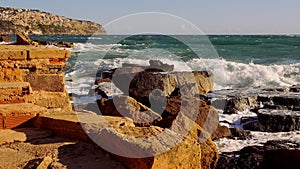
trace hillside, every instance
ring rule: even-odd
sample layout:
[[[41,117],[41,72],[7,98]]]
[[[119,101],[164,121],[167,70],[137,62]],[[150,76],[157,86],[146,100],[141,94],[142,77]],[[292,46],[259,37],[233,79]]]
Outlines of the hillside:
[[[24,32],[30,34],[40,34],[38,35],[45,34],[95,34],[93,33],[102,34],[106,34],[106,32],[102,26],[102,25],[88,21],[77,20],[64,17],[37,10],[20,9],[8,8],[0,7],[0,34],[13,34],[19,32]]]

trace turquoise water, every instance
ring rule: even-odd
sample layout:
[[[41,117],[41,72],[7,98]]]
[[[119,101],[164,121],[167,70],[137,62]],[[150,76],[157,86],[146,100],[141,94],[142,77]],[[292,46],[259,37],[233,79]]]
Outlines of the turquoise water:
[[[248,63],[252,62],[256,64],[287,64],[300,62],[300,36],[259,35],[246,35],[242,36],[236,35],[228,36],[230,35],[212,35],[208,37],[219,56],[228,61],[231,61],[243,63]],[[174,40],[177,37],[181,37],[187,41],[195,45],[203,43],[201,35],[194,35],[164,36],[133,36],[129,37],[123,36],[92,36],[94,37],[86,36],[53,35],[55,36],[31,36],[32,39],[55,41],[64,41],[78,43],[89,43],[102,45],[118,43],[127,46],[119,46],[120,49],[124,49],[141,50],[147,48],[157,48],[168,49],[183,57],[193,58],[198,56],[194,56],[186,50],[185,44]],[[117,53],[116,55],[110,57],[126,57]]]
[[[94,82],[97,69],[107,69],[120,67],[124,63],[147,65],[150,59],[157,59],[162,61],[162,62],[175,65],[175,71],[208,70],[212,71],[215,76],[215,89],[257,87],[270,87],[287,86],[300,84],[300,36],[251,35],[244,36],[234,35],[216,35],[207,37],[202,35],[178,35],[174,36],[154,35],[138,35],[134,36],[118,35],[96,36],[81,36],[55,35],[51,36],[31,36],[33,40],[63,41],[71,42],[75,43],[76,48],[72,50],[72,57],[68,62],[68,66],[65,70],[67,79],[74,81],[67,86],[69,92],[79,94],[86,94]]]

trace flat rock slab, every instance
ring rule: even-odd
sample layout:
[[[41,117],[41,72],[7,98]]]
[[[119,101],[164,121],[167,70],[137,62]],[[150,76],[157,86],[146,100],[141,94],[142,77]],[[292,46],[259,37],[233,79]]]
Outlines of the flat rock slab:
[[[25,123],[34,118],[36,115],[45,113],[47,110],[46,108],[42,107],[29,103],[19,103],[17,104],[0,104],[0,129],[11,129],[20,126]]]
[[[52,132],[46,130],[34,128],[19,128],[21,129],[10,130],[8,129],[4,130],[0,130],[0,145],[17,142],[21,142],[30,141],[38,139],[46,138],[52,135]]]
[[[258,122],[265,127],[265,131],[276,132],[286,132],[291,131],[300,130],[300,111],[280,110],[260,109],[257,114],[258,116]]]
[[[12,130],[0,130],[0,145],[12,143],[17,142],[22,142],[26,141],[26,134],[21,132],[19,132]]]
[[[39,113],[43,113],[47,111],[47,109],[43,107],[39,106],[29,103],[21,103],[17,104],[1,104],[0,107],[0,115],[4,116],[8,116],[13,115],[11,116],[31,115],[35,116],[36,115]]]
[[[69,50],[61,50],[60,48],[56,48],[50,47],[52,48],[44,47],[39,47],[27,45],[0,45],[0,60],[8,60],[6,59],[14,60],[18,60],[37,59],[60,59],[69,58],[71,55]]]
[[[0,93],[1,97],[4,95],[20,95],[29,94],[30,92],[30,84],[27,82],[14,82],[10,83],[0,83]]]

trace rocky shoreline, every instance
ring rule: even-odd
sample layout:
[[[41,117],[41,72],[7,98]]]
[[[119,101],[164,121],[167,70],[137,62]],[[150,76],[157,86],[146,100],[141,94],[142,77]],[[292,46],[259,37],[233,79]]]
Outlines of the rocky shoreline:
[[[173,71],[174,66],[155,60],[150,61],[149,66],[126,64],[119,68],[110,70],[99,70],[95,84],[89,94],[102,96],[94,103],[88,104],[84,109],[72,107],[65,89],[65,81],[62,70],[71,54],[67,51],[56,48],[49,48],[41,46],[25,37],[20,36],[16,44],[0,46],[0,61],[2,72],[0,79],[1,94],[0,103],[0,153],[0,168],[93,168],[97,165],[107,168],[157,169],[162,168],[197,168],[201,169],[228,168],[295,168],[299,166],[300,149],[299,145],[299,86],[271,89],[244,89],[213,91],[214,75],[208,71],[177,72]],[[292,140],[284,140],[280,138],[264,141],[254,132],[258,132],[265,136],[278,133],[293,133],[292,137],[297,136]],[[237,148],[234,141],[246,143],[244,147]],[[223,144],[236,148],[234,151],[227,151]]]
[[[177,114],[173,117],[174,112],[178,111],[182,111],[182,101],[185,101],[180,93],[183,92],[183,96],[191,97],[192,99],[186,101],[189,107],[197,106],[197,99],[201,100],[206,104],[215,107],[217,110],[216,114],[220,116],[220,121],[211,137],[219,148],[220,153],[220,157],[216,168],[276,168],[276,166],[292,168],[297,168],[300,164],[297,160],[289,160],[289,156],[297,155],[293,159],[298,158],[300,151],[300,136],[299,127],[300,123],[299,119],[300,87],[296,85],[291,87],[271,88],[236,89],[213,91],[213,76],[207,71],[205,78],[197,79],[197,74],[203,74],[204,72],[179,73],[175,72],[165,73],[163,65],[169,69],[173,65],[165,65],[157,61],[150,61],[149,67],[143,67],[136,65],[125,65],[121,68],[98,72],[98,77],[105,78],[96,81],[95,93],[99,94],[104,98],[111,98],[109,95],[114,93],[115,87],[119,88],[122,92],[136,99],[151,108],[158,111],[162,110],[162,120],[154,124],[152,124],[168,128],[173,126],[172,120],[176,119]],[[225,145],[234,147],[237,142],[243,142],[242,146],[237,146],[233,152],[228,152],[229,149],[220,148]],[[181,80],[191,82],[186,84],[176,85]],[[159,89],[161,93],[152,94],[153,89]],[[283,158],[285,161],[281,160],[275,163],[271,163],[272,160]],[[183,110],[187,109],[189,113],[193,112],[192,109],[184,107]],[[201,122],[196,119],[196,123],[205,128]],[[108,88],[102,87],[109,83],[112,87]],[[102,109],[101,101],[98,101],[98,106]],[[193,85],[190,79],[194,79],[190,75],[195,76]],[[271,157],[269,157],[270,152],[276,153]],[[200,109],[198,113],[203,114],[203,109]],[[108,113],[105,109],[99,113]],[[263,149],[259,152],[253,151],[256,149]],[[287,146],[280,146],[283,141]],[[209,124],[214,125],[213,119]],[[269,137],[269,139],[265,139],[261,137]],[[287,153],[281,154],[282,150]],[[289,148],[289,144],[294,145]],[[160,99],[165,97],[166,100]],[[152,65],[156,62],[156,66]],[[157,69],[160,65],[161,69]],[[272,146],[268,145],[272,142]]]

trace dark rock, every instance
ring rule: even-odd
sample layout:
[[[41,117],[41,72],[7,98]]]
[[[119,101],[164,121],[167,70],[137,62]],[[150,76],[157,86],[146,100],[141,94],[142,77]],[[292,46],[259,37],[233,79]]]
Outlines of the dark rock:
[[[11,42],[12,40],[9,35],[0,35],[0,42]]]
[[[250,146],[246,147],[239,151],[230,153],[223,153],[220,155],[216,169],[230,169],[234,168],[239,169],[269,169],[271,168],[280,169],[284,168],[295,169],[299,168],[300,164],[300,147],[299,143],[292,142],[285,140],[279,141],[270,141],[266,143],[262,146]]]
[[[75,45],[73,43],[67,42],[57,42],[59,43],[55,44],[55,46],[63,48],[75,48]]]
[[[174,76],[169,74],[165,74],[146,72],[141,72],[137,74],[136,74],[132,80],[125,80],[129,77],[123,76],[113,80],[117,87],[119,87],[125,94],[127,89],[128,92],[128,87],[124,86],[124,83],[130,82],[129,89],[129,96],[133,97],[133,98],[151,108],[152,106],[150,101],[151,101],[150,95],[158,95],[154,93],[160,93],[160,95],[165,97],[170,96],[175,89],[177,85],[177,83]]]
[[[96,85],[98,85],[102,83],[107,82],[112,83],[112,80],[107,78],[105,79],[96,79],[95,84]]]
[[[252,136],[250,131],[246,131],[238,128],[230,128],[231,135],[230,138],[233,139],[243,140],[247,140],[252,138]]]
[[[227,126],[223,126],[219,124],[218,125],[214,132],[212,133],[211,138],[213,140],[217,140],[221,138],[229,137],[231,136],[231,132],[230,130]]]
[[[259,105],[257,101],[258,90],[246,90],[240,89],[238,90],[228,90],[214,91],[211,93],[206,94],[208,103],[218,109],[224,110],[224,114],[235,114],[238,112],[246,111],[247,110],[257,108]]]
[[[296,92],[291,92],[293,93],[287,93],[281,94],[283,93],[273,94],[268,94],[270,93],[264,94],[260,94],[257,99],[258,102],[262,102],[265,107],[274,109],[299,110],[300,108],[300,94]]]
[[[290,92],[300,93],[300,85],[295,85],[291,87],[290,88]]]
[[[142,104],[138,102],[134,99],[130,97],[126,96],[117,96],[112,99],[108,100],[104,99],[98,100],[97,103],[100,109],[102,115],[106,116],[110,116],[127,117],[133,120],[136,125],[139,126],[148,126],[152,125],[154,121],[159,121],[163,118],[161,116]]]
[[[300,112],[298,111],[282,110],[278,110],[260,109],[257,114],[258,116],[258,121],[260,124],[260,125],[264,126],[264,131],[271,132],[287,132],[291,131],[300,130]]]
[[[16,41],[15,45],[31,45],[38,46],[38,43],[33,41],[24,33],[19,33],[17,34],[16,35]]]
[[[300,130],[300,112],[298,111],[284,110],[261,109],[257,111],[257,118],[242,118],[241,123],[242,127],[247,130],[255,131],[272,132],[286,132]]]

